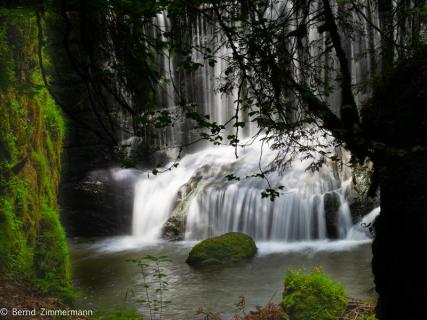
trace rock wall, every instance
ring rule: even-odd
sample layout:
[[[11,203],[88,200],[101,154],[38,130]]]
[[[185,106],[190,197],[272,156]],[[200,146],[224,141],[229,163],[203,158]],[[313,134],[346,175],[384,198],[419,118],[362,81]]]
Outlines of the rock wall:
[[[129,233],[131,226],[133,199],[133,178],[116,180],[112,168],[124,166],[134,167],[133,157],[127,155],[128,148],[123,146],[131,144],[131,137],[134,133],[132,117],[120,106],[110,90],[118,95],[134,106],[142,106],[149,102],[145,73],[136,67],[142,67],[134,62],[133,51],[130,47],[141,45],[138,41],[129,41],[131,24],[127,25],[118,14],[110,21],[102,5],[87,5],[71,3],[65,5],[66,20],[61,12],[54,11],[48,18],[48,26],[49,40],[46,45],[52,57],[52,88],[56,97],[67,114],[71,114],[66,138],[64,142],[63,167],[59,201],[62,209],[62,220],[69,236],[107,236]],[[121,73],[115,68],[125,68]],[[126,90],[122,90],[123,83],[126,83]],[[133,68],[128,65],[133,63]]]

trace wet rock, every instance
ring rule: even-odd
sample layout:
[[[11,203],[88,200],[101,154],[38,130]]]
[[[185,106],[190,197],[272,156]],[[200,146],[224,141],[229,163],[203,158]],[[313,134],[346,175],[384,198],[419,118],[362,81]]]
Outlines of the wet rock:
[[[338,239],[338,218],[340,205],[341,205],[339,197],[335,192],[329,192],[324,195],[324,205],[326,225],[327,234],[328,238],[333,239]]]
[[[163,238],[170,241],[177,241],[184,240],[185,226],[185,217],[181,216],[173,216],[168,219],[168,220],[165,225],[163,231]]]
[[[188,207],[191,201],[195,195],[196,190],[199,183],[203,177],[201,174],[196,173],[196,175],[190,179],[187,183],[182,186],[177,193],[174,208],[172,214],[168,220],[165,224],[163,229],[162,238],[171,241],[176,241],[183,240],[185,235],[185,228],[187,215],[188,211]]]

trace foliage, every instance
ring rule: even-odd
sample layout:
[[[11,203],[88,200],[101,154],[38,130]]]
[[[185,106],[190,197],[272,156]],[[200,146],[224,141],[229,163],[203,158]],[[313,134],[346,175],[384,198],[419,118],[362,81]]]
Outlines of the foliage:
[[[336,1],[320,0],[315,2],[287,1],[287,5],[278,5],[277,1],[214,1],[196,0],[132,1],[116,0],[107,2],[101,0],[89,2],[63,1],[64,8],[54,11],[65,20],[65,25],[73,25],[62,10],[75,12],[81,19],[81,27],[95,32],[78,32],[70,38],[71,30],[66,30],[67,39],[61,39],[69,49],[78,42],[78,52],[69,56],[76,66],[75,74],[93,90],[92,110],[105,114],[97,118],[109,139],[114,140],[114,131],[124,129],[113,120],[117,108],[132,118],[132,134],[143,139],[141,151],[134,155],[124,146],[118,147],[118,157],[126,167],[135,166],[143,157],[165,148],[180,148],[195,143],[186,141],[174,146],[159,146],[162,135],[180,119],[199,131],[200,138],[215,144],[243,145],[239,138],[239,130],[249,122],[257,124],[266,139],[279,153],[270,170],[282,169],[289,165],[296,153],[303,153],[314,162],[309,169],[317,170],[325,163],[325,159],[340,160],[330,149],[344,146],[352,150],[354,160],[363,160],[381,149],[380,143],[373,141],[364,131],[362,118],[359,114],[361,97],[368,95],[373,82],[382,76],[379,71],[391,68],[394,63],[412,55],[414,48],[418,47],[420,35],[420,21],[425,13],[425,5],[421,2],[410,4],[406,1],[398,1],[390,14],[399,17],[397,25],[387,27],[386,14],[380,14],[381,21],[371,21],[372,12],[382,9],[374,2],[340,0]],[[207,115],[193,110],[196,103],[178,79],[195,78],[200,69],[213,67],[219,60],[227,67],[219,77],[219,92],[226,95],[237,91],[235,102],[237,111],[222,123],[211,121]],[[192,43],[188,30],[193,30],[199,18],[214,27],[216,43]],[[369,38],[378,33],[381,38],[380,48],[370,46],[355,56],[347,56],[345,39]],[[364,80],[353,84],[349,59],[362,60],[372,67]],[[172,88],[177,112],[169,110],[162,97],[155,97],[155,91],[168,85]],[[167,28],[160,27],[153,21],[166,12],[172,26]],[[274,200],[278,195],[275,185],[265,190],[261,195]],[[396,40],[393,35],[411,27],[413,32]],[[392,56],[391,61],[378,62],[378,49],[384,57]],[[164,58],[175,67],[171,71],[160,62]],[[249,117],[243,121],[238,115],[243,110]],[[200,53],[204,59],[195,61],[194,52]],[[224,56],[220,51],[225,46],[230,52]],[[234,132],[225,134],[227,124]],[[332,101],[340,100],[340,105],[333,105]],[[323,141],[312,141],[323,135]],[[106,102],[114,100],[111,106]],[[320,160],[315,153],[321,153]],[[334,96],[340,99],[329,99]]]
[[[65,128],[63,117],[44,86],[38,65],[38,37],[35,12],[28,9],[0,9],[0,133],[0,250],[0,269],[8,277],[28,280],[44,291],[48,291],[66,299],[74,296],[71,287],[71,275],[66,237],[60,222],[56,196],[60,178],[61,151]]]
[[[120,306],[116,306],[109,309],[98,312],[96,316],[91,318],[93,319],[98,320],[143,320],[143,316],[139,315],[137,311],[133,309]]]
[[[169,260],[167,256],[157,256],[147,255],[139,259],[131,259],[127,261],[134,263],[137,266],[139,275],[142,277],[142,282],[140,286],[142,287],[142,293],[135,292],[134,290],[128,290],[127,294],[134,298],[136,302],[144,306],[149,311],[150,320],[161,320],[168,305],[172,302],[165,299],[165,294],[168,290],[169,282],[166,280],[167,276],[162,265]]]
[[[225,264],[230,263],[237,262],[251,258],[256,254],[257,249],[255,243],[251,237],[245,234],[236,232],[231,232],[223,235],[206,239],[202,241],[193,247],[186,261],[188,264],[196,266],[207,265]]]
[[[343,315],[347,302],[347,300],[344,287],[340,284],[336,283],[319,270],[317,269],[306,275],[299,271],[288,271],[285,280],[285,286],[282,303],[285,311],[289,316],[291,320],[333,320]]]

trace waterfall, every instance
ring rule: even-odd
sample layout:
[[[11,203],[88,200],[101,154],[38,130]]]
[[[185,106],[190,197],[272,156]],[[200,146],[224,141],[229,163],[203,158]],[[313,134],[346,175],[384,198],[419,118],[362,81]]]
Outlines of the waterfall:
[[[276,152],[265,146],[259,140],[239,152],[239,159],[235,157],[234,148],[226,146],[211,147],[183,157],[178,167],[155,176],[146,174],[142,175],[135,188],[133,235],[146,240],[156,240],[162,236],[163,227],[171,216],[185,215],[185,239],[197,240],[231,231],[245,232],[258,240],[283,240],[287,241],[335,238],[345,238],[352,225],[349,207],[346,199],[350,192],[351,176],[348,169],[339,171],[332,163],[325,165],[317,172],[306,171],[309,160],[296,159],[291,167],[281,175],[273,172],[266,175],[267,180],[260,177],[247,177],[248,174],[258,172],[259,168],[266,168],[276,156]],[[262,198],[261,193],[269,184],[275,187],[282,186],[279,197],[273,201],[268,198]],[[237,178],[229,180],[230,174]],[[260,161],[261,149],[263,154]]]
[[[201,239],[231,231],[245,232],[258,240],[274,240],[291,241],[336,238],[346,239],[352,224],[348,199],[351,191],[351,174],[349,169],[339,169],[332,163],[327,163],[317,172],[306,171],[310,161],[297,158],[282,174],[274,171],[266,175],[267,180],[259,177],[245,177],[268,167],[278,154],[258,140],[239,152],[239,159],[235,157],[234,148],[225,146],[207,146],[181,158],[178,167],[155,176],[143,173],[135,187],[135,195],[133,223],[133,236],[148,240],[154,240],[162,237],[164,227],[171,217],[179,217],[184,225],[184,237],[189,240]],[[169,80],[184,91],[187,101],[193,102],[201,113],[209,116],[209,120],[222,124],[235,114],[234,101],[237,93],[223,94],[217,91],[218,81],[224,75],[227,65],[225,57],[231,57],[230,49],[225,46],[216,49],[219,40],[214,27],[202,16],[198,16],[188,23],[191,47],[206,46],[216,50],[217,62],[212,66],[199,51],[192,51],[192,59],[202,66],[189,74],[176,69],[173,58],[164,56],[159,58],[159,67]],[[351,12],[351,16],[358,29],[351,35],[343,35],[343,47],[351,63],[350,69],[357,102],[361,102],[369,96],[370,92],[366,82],[378,69],[380,34],[366,22],[360,13]],[[296,78],[301,77],[298,64],[309,60],[322,70],[319,75],[327,85],[333,88],[332,92],[325,98],[338,116],[341,94],[336,83],[338,61],[327,51],[328,42],[316,24],[309,24],[305,44],[308,50],[295,51],[294,64],[291,68],[295,69]],[[174,126],[164,139],[167,145],[179,144],[192,139],[192,133],[185,121]],[[170,82],[159,87],[158,102],[160,107],[172,109],[176,101]],[[250,120],[247,111],[240,110],[239,119],[245,119],[248,124],[240,133],[240,139],[250,137],[258,128]],[[379,18],[378,7],[372,3],[363,8],[362,14],[378,24]],[[293,2],[273,1],[271,10],[266,10],[266,19],[272,19],[284,6],[290,6]],[[162,31],[174,26],[164,12],[153,19]],[[262,198],[261,194],[266,188],[283,186],[277,199]],[[319,2],[313,2],[309,18],[318,14]],[[337,5],[332,8],[338,13],[343,7]],[[395,37],[403,37],[398,32]]]

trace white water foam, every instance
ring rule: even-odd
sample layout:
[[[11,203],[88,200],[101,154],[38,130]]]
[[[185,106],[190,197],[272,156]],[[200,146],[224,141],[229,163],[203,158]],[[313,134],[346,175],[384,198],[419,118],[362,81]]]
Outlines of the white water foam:
[[[380,207],[374,208],[371,212],[366,215],[357,223],[350,229],[347,235],[347,239],[350,240],[365,240],[371,238],[372,236],[370,229],[371,228],[373,227],[373,224],[375,220],[380,213]]]
[[[185,210],[181,214],[187,215],[185,230],[185,240],[198,240],[232,231],[243,232],[262,242],[267,240],[304,241],[328,238],[327,209],[326,196],[334,207],[333,217],[339,238],[345,239],[348,231],[352,227],[349,205],[347,201],[351,186],[351,176],[348,170],[339,171],[333,163],[325,164],[317,173],[306,170],[311,160],[294,160],[292,166],[281,173],[274,171],[265,175],[268,180],[258,177],[246,177],[248,175],[264,171],[276,156],[276,152],[262,145],[262,141],[258,140],[239,152],[239,159],[235,157],[234,148],[229,146],[210,147],[196,153],[187,155],[180,161],[178,168],[153,176],[146,173],[142,174],[135,188],[133,224],[133,236],[142,241],[153,241],[161,238],[163,226],[172,214],[177,214],[177,210]],[[273,201],[261,197],[261,193],[268,187],[284,187],[280,190],[280,196]],[[239,180],[227,180],[228,174],[239,178]],[[263,155],[260,160],[261,150]]]

